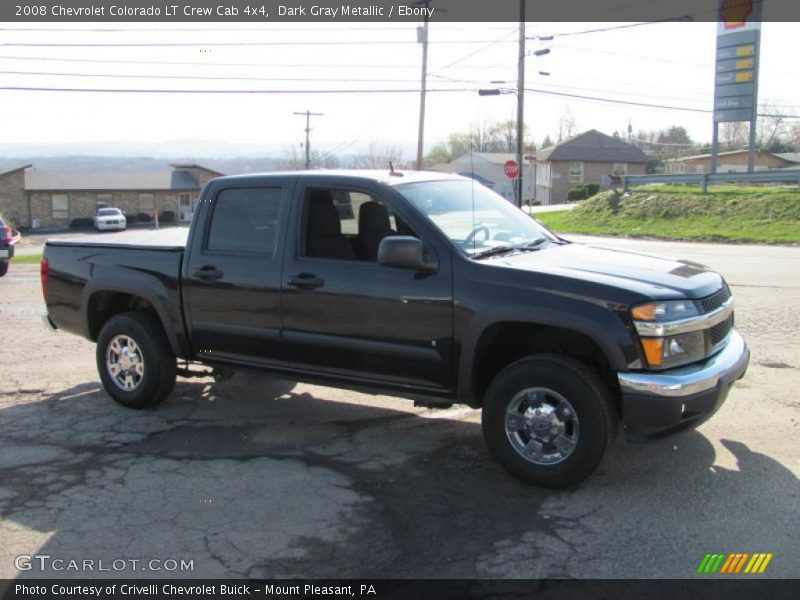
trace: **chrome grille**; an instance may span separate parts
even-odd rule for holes
[[[728,287],[725,284],[720,290],[711,295],[704,298],[699,301],[702,307],[704,313],[709,313],[719,308],[725,302],[729,299],[731,295]]]

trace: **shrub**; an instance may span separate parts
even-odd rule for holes
[[[590,184],[586,184],[585,189],[586,187],[588,195],[587,197],[590,197],[595,195],[599,193],[600,189],[600,185],[597,183],[588,183]]]
[[[149,223],[153,220],[151,215],[147,213],[141,212],[136,215],[136,221],[137,221],[141,223]]]
[[[94,226],[94,220],[89,217],[84,217],[80,218],[76,218],[72,219],[69,223],[69,228],[77,229],[90,228]]]
[[[583,200],[589,197],[588,189],[584,186],[577,186],[568,192],[568,200],[571,201]]]
[[[160,222],[167,223],[171,223],[175,221],[175,215],[174,211],[168,210],[159,213],[159,218]]]
[[[128,225],[130,225],[136,222],[137,218],[136,214],[131,214],[127,213],[123,216],[125,216],[127,226]]]

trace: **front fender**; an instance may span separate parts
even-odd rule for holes
[[[467,323],[462,340],[457,383],[457,394],[459,398],[470,398],[472,394],[472,375],[476,353],[482,334],[492,325],[510,322],[559,327],[586,335],[602,350],[610,367],[616,371],[624,371],[636,366],[623,351],[623,347],[632,343],[629,331],[616,315],[610,310],[596,306],[586,307],[580,312],[527,305],[499,305],[488,307],[473,315]]]

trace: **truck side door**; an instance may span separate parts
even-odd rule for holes
[[[284,365],[286,359],[281,342],[281,251],[286,230],[286,216],[293,178],[270,178],[259,183],[212,184],[198,207],[184,265],[183,284],[184,310],[192,348],[197,356],[268,365]]]
[[[430,235],[413,231],[398,210],[407,210],[387,185],[361,180],[357,185],[347,185],[347,178],[316,178],[298,182],[284,260],[283,294],[284,338],[292,368],[355,379],[426,390],[448,390],[452,387],[453,321],[452,273],[450,250]],[[429,251],[438,254],[439,272],[425,275],[407,270],[380,265],[375,261],[380,238],[388,235],[415,235],[421,238]]]

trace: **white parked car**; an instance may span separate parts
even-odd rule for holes
[[[116,208],[100,208],[94,218],[94,228],[99,231],[108,230],[126,230],[126,218],[120,209]]]

